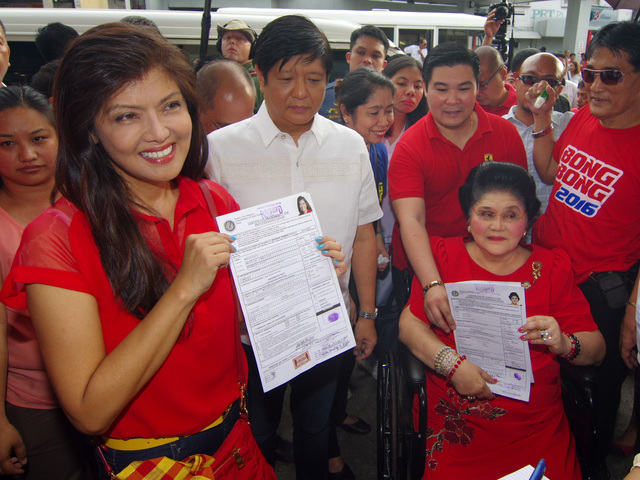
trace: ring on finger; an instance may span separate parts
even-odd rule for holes
[[[468,400],[472,401],[476,399],[476,397],[474,396],[467,396],[467,400]]]
[[[543,341],[547,342],[548,341],[551,339],[551,334],[546,329],[540,331],[540,335]]]

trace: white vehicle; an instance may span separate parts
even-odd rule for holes
[[[5,78],[6,84],[23,83],[36,73],[44,61],[35,46],[34,39],[39,28],[53,22],[59,22],[72,27],[81,34],[99,24],[118,21],[127,15],[138,15],[146,17],[154,21],[163,35],[171,42],[181,47],[189,56],[191,60],[198,58],[201,34],[202,12],[185,11],[153,10],[38,8],[2,8],[0,12],[0,18],[5,26],[6,34],[11,50],[11,66]],[[345,62],[345,54],[349,49],[351,32],[362,25],[342,19],[320,18],[310,18],[325,33],[333,50],[336,74],[341,71],[340,76],[347,68],[341,69],[339,64]],[[260,14],[245,12],[241,14],[215,12],[211,12],[211,29],[209,33],[208,55],[216,54],[217,24],[223,25],[233,19],[241,19],[259,33],[266,24],[285,13],[275,11],[271,13],[264,12]]]
[[[240,16],[247,14],[282,15],[295,13],[305,15],[313,19],[326,18],[347,20],[363,25],[369,24],[377,26],[383,30],[391,41],[401,48],[411,44],[416,44],[419,37],[423,37],[427,39],[430,48],[444,42],[453,41],[464,44],[471,49],[477,46],[483,42],[479,37],[485,33],[483,29],[486,17],[460,13],[414,12],[405,11],[371,10],[293,9],[224,7],[218,9],[218,13]]]

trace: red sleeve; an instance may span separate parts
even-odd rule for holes
[[[13,308],[23,309],[27,307],[25,291],[25,284],[36,283],[54,286],[91,294],[91,289],[81,272],[72,251],[70,235],[71,228],[77,225],[76,210],[63,200],[58,203],[55,207],[48,209],[25,228],[19,248],[15,256],[12,267],[0,293],[0,299],[7,305]]]
[[[550,303],[550,313],[558,322],[562,331],[573,333],[583,331],[594,331],[598,328],[593,319],[589,305],[582,292],[575,283],[570,258],[564,250],[556,248],[552,250],[554,257],[554,263],[552,271],[552,282]]]
[[[389,164],[388,180],[389,186],[389,196],[391,201],[402,198],[425,198],[425,178],[430,174],[427,170],[429,166],[428,158],[431,151],[429,142],[425,140],[427,136],[424,117],[403,134],[395,148]]]

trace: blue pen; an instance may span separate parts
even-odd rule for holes
[[[546,463],[544,459],[540,459],[540,460],[537,465],[529,480],[540,480],[542,479],[546,469]]]

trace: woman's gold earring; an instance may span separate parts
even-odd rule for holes
[[[470,233],[471,229],[469,224],[467,227],[467,232]]]

